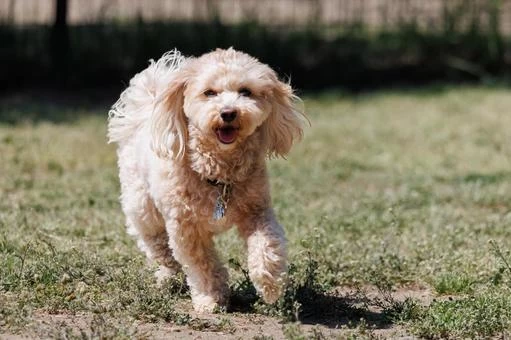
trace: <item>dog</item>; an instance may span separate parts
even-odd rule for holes
[[[278,222],[272,209],[266,162],[266,158],[286,156],[294,142],[301,139],[307,118],[296,105],[299,99],[287,82],[280,81],[275,71],[249,55],[230,48],[216,50],[198,57],[184,57],[176,50],[165,53],[158,61],[150,60],[149,66],[131,79],[129,85],[109,112],[108,132],[109,142],[118,143],[117,151],[121,192],[121,203],[129,233],[137,238],[138,246],[159,268],[155,274],[159,283],[182,270],[186,276],[194,308],[197,312],[211,312],[227,306],[229,297],[228,274],[218,259],[213,240],[214,235],[235,226],[247,247],[249,276],[259,294],[266,303],[274,303],[282,293],[286,272],[286,241],[283,228]]]

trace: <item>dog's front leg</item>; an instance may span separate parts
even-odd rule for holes
[[[192,302],[195,310],[199,312],[213,312],[217,307],[221,307],[227,304],[228,297],[227,272],[220,262],[214,248],[213,235],[211,232],[205,231],[203,226],[188,221],[181,223],[171,221],[166,223],[169,237],[169,245],[173,250],[175,259],[181,264],[191,291]]]
[[[286,249],[286,241],[283,229],[275,218],[273,211],[270,208],[262,212],[244,220],[238,225],[241,236],[246,240],[248,256],[248,263],[249,275],[256,289],[266,303],[274,303],[281,295],[287,268]]]

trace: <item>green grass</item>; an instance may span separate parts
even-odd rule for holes
[[[234,310],[222,315],[219,322],[194,317],[182,306],[190,303],[182,277],[156,289],[151,271],[132,239],[124,232],[123,218],[118,201],[119,191],[114,147],[106,144],[106,110],[65,110],[65,115],[53,106],[50,120],[13,119],[12,112],[25,113],[27,108],[2,106],[0,117],[11,117],[0,125],[0,333],[31,331],[44,338],[79,330],[66,326],[41,330],[37,323],[39,315],[88,315],[80,332],[92,337],[99,332],[107,337],[130,338],[138,331],[134,324],[170,323],[201,331],[235,332],[237,326],[230,317],[262,314],[288,322],[313,320],[325,326],[352,329],[345,336],[372,337],[377,330],[399,328],[406,334],[428,337],[482,337],[508,335],[511,327],[511,258],[506,250],[511,249],[511,144],[509,140],[511,98],[506,88],[435,88],[413,91],[390,91],[358,96],[328,94],[304,99],[312,126],[287,159],[270,162],[273,201],[277,214],[287,231],[291,265],[289,286],[284,297],[273,307],[259,302],[246,276],[244,248],[233,230],[217,239],[224,260],[229,263]],[[413,297],[401,302],[392,292],[415,286],[427,287],[433,292],[432,303]],[[336,290],[339,286],[379,288],[381,302],[367,296],[352,300]],[[299,338],[301,329],[296,323],[283,328],[288,338]],[[28,117],[36,117],[38,106],[30,103]],[[313,330],[313,337],[322,338],[321,331]]]
[[[438,337],[465,338],[486,337],[493,336],[497,334],[505,334],[509,337],[509,332],[511,325],[511,310],[510,312],[511,301],[508,290],[505,294],[499,291],[493,291],[453,301],[435,302],[428,308],[414,321],[413,326],[414,330],[418,335],[429,338]]]
[[[463,274],[454,272],[452,273],[446,273],[438,276],[433,283],[435,291],[439,294],[455,294],[468,293],[472,291],[472,287],[474,283],[470,278]]]

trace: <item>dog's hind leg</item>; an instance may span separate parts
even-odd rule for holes
[[[137,183],[132,179],[129,186],[123,186],[121,199],[123,210],[126,216],[127,233],[136,237],[138,247],[143,251],[149,259],[154,261],[160,265],[159,269],[155,274],[159,284],[166,278],[176,274],[182,268],[174,258],[172,250],[169,248],[168,237],[165,227],[164,220],[146,191],[144,185]]]
[[[180,271],[181,267],[178,262],[174,259],[173,253],[168,244],[168,236],[165,230],[163,221],[154,207],[152,203],[146,203],[149,210],[142,214],[137,215],[133,214],[126,214],[127,218],[127,226],[129,234],[137,237],[137,244],[140,249],[145,252],[146,256],[151,260],[155,261],[159,266],[158,270],[155,274],[158,284],[162,283],[165,279],[174,275]]]

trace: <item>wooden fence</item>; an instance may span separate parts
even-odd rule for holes
[[[69,0],[68,21],[70,25],[115,21],[142,20],[146,22],[163,21],[207,22],[217,20],[224,24],[231,24],[250,21],[269,26],[293,28],[301,28],[309,26],[332,27],[343,27],[357,25],[376,30],[395,29],[405,25],[415,25],[421,29],[430,31],[450,29],[462,30],[476,28],[480,30],[497,29],[503,34],[511,34],[511,0],[285,0]],[[55,0],[0,0],[0,22],[18,25],[49,24],[53,21]]]

